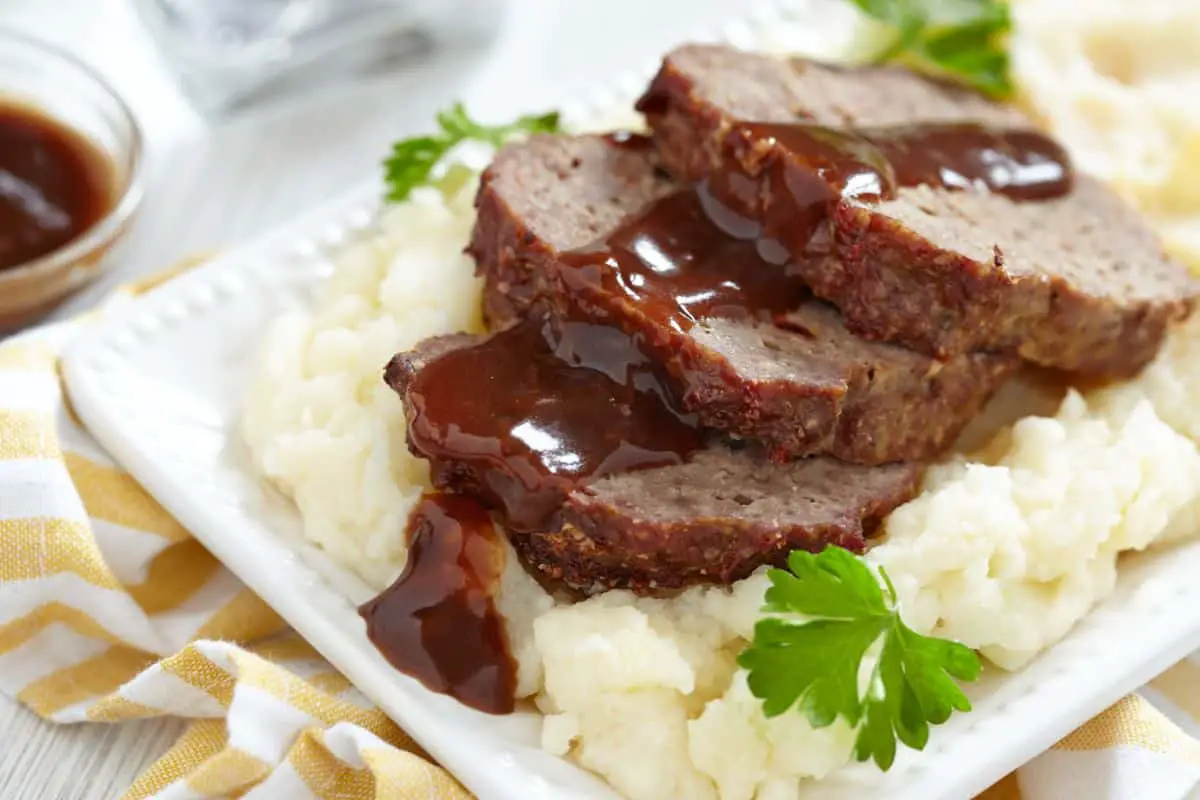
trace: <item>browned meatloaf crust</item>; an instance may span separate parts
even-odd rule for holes
[[[1108,188],[1085,176],[1077,176],[1074,192],[1054,200],[1026,204],[983,192],[954,192],[921,187],[900,190],[896,199],[872,207],[842,202],[834,216],[837,258],[802,261],[802,274],[816,294],[836,304],[854,332],[945,356],[981,349],[1017,349],[1027,360],[1067,370],[1115,377],[1130,376],[1153,357],[1170,323],[1188,314],[1197,289],[1183,268],[1167,258],[1147,224]],[[756,178],[773,162],[801,168],[780,146],[765,142],[756,151],[734,146],[728,130],[735,121],[801,122],[850,127],[969,121],[1029,128],[1030,122],[1014,109],[896,68],[838,68],[797,59],[780,59],[719,46],[684,46],[669,54],[639,106],[646,115],[669,169],[683,179],[699,180],[725,172]],[[757,194],[714,180],[713,191],[743,213],[763,221],[768,232],[783,237],[790,221],[771,214],[782,202],[767,190]]]
[[[757,449],[713,444],[685,464],[625,473],[597,480],[564,496],[562,509],[546,531],[508,534],[515,550],[541,581],[588,593],[619,587],[650,595],[699,583],[730,584],[765,564],[781,564],[792,549],[818,550],[831,543],[859,553],[885,515],[915,494],[921,467],[915,464],[893,464],[877,467],[854,466],[831,458],[812,458],[781,464],[769,461]],[[476,343],[480,337],[454,335],[432,339],[392,359],[385,379],[401,395],[410,422],[415,413],[406,390],[411,378],[427,363],[455,349]],[[435,461],[432,474],[435,487],[486,497],[482,488],[498,478],[476,463]]]
[[[941,362],[900,347],[869,341],[850,334],[835,310],[815,298],[804,301],[777,326],[740,319],[709,319],[684,332],[653,319],[636,304],[614,293],[591,294],[584,303],[630,333],[639,334],[650,355],[660,361],[680,386],[682,403],[708,426],[764,442],[776,459],[826,452],[848,461],[867,464],[931,458],[946,447],[1014,368],[1015,357],[973,353]],[[535,296],[544,295],[565,303],[568,291],[559,279],[563,253],[592,243],[646,203],[679,187],[658,170],[655,152],[615,146],[601,137],[541,137],[503,148],[483,177],[477,201],[479,214],[470,248],[486,281],[485,306],[491,323],[501,324],[523,313]]]

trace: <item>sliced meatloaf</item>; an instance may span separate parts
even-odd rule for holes
[[[700,195],[666,178],[659,168],[657,153],[642,141],[614,142],[610,137],[541,137],[503,148],[483,177],[477,201],[479,215],[470,248],[486,281],[485,304],[490,322],[501,325],[523,314],[535,297],[549,298],[557,309],[584,309],[594,319],[638,336],[647,352],[671,374],[684,407],[705,424],[739,437],[762,441],[775,459],[826,452],[851,462],[869,464],[929,458],[945,448],[1016,365],[1017,359],[1007,355],[971,354],[940,361],[894,345],[868,341],[851,334],[833,308],[814,298],[785,264],[769,262],[762,254],[771,244],[727,235],[705,216]],[[671,284],[660,285],[661,272],[638,264],[638,274],[619,274],[595,244],[634,229],[647,208],[659,215],[667,203],[672,216],[657,241],[637,234],[622,248],[622,259],[640,252],[669,253],[680,265]],[[734,282],[741,290],[722,307],[698,308],[677,302],[678,296],[707,297]],[[770,313],[731,313],[728,302]]]
[[[701,583],[731,583],[765,564],[780,564],[792,549],[818,550],[832,543],[860,553],[883,516],[914,495],[921,467],[910,463],[868,467],[851,465],[831,458],[812,458],[781,464],[769,461],[759,449],[696,438],[684,449],[679,429],[669,434],[670,447],[682,454],[678,462],[653,467],[655,456],[630,470],[629,452],[663,451],[662,427],[688,423],[686,418],[668,419],[670,399],[653,397],[653,387],[636,380],[643,404],[630,403],[630,386],[566,356],[563,347],[530,339],[530,321],[488,337],[457,335],[430,340],[392,359],[384,377],[404,401],[410,450],[431,461],[434,486],[475,496],[498,513],[516,550],[533,574],[545,583],[587,593],[622,587],[646,595]],[[575,404],[586,395],[589,409],[620,408],[626,411],[598,419]],[[523,356],[532,368],[516,371],[497,364]],[[637,347],[627,338],[595,345],[607,350]],[[429,405],[452,398],[449,414],[433,413]],[[553,431],[559,445],[551,447],[536,432]],[[582,354],[590,345],[578,340],[565,350]],[[580,385],[563,392],[564,377]],[[604,426],[603,440],[595,439],[598,426]],[[497,429],[513,432],[497,439]]]
[[[754,133],[770,125],[797,123],[858,129],[919,124],[979,123],[1006,128],[1028,128],[1031,124],[1017,110],[901,69],[875,67],[851,69],[741,52],[727,47],[695,45],[671,52],[640,103],[670,171],[686,181],[708,180],[711,191],[727,204],[763,223],[767,233],[786,241],[798,268],[815,293],[837,305],[852,330],[867,337],[893,341],[944,357],[981,349],[1017,349],[1027,360],[1071,371],[1122,378],[1135,372],[1154,355],[1170,323],[1189,313],[1197,288],[1184,269],[1164,255],[1153,233],[1137,213],[1098,181],[1077,174],[1072,191],[1061,197],[1025,202],[991,192],[951,190],[924,185],[900,189],[883,202],[842,201],[832,208],[832,245],[814,247],[807,230],[797,228],[794,194],[785,188],[789,182],[812,180],[813,166],[782,139]]]
[[[585,594],[612,588],[628,588],[642,594],[675,589],[698,583],[732,584],[763,565],[782,565],[791,549],[818,551],[829,543],[860,553],[887,513],[914,496],[921,468],[911,462],[869,467],[852,465],[824,456],[783,463],[770,462],[761,452],[737,451],[716,444],[684,464],[607,477],[570,494],[563,505],[560,528],[514,537],[512,542],[526,563],[549,583],[561,582]]]

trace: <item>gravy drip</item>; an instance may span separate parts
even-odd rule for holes
[[[407,529],[409,552],[405,570],[392,586],[360,608],[370,640],[394,667],[436,692],[447,694],[475,709],[492,714],[509,714],[515,707],[516,665],[511,655],[503,617],[496,608],[494,600],[504,566],[505,552],[487,510],[474,500],[460,495],[426,494],[411,512]]]

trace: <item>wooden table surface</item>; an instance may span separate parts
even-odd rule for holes
[[[204,122],[189,109],[155,59],[125,0],[5,0],[0,5],[0,25],[16,27],[67,46],[106,75],[128,99],[144,126],[153,178],[141,218],[126,253],[102,283],[75,300],[64,314],[86,307],[113,287],[197,253],[215,251],[254,235],[344,188],[374,177],[379,160],[392,139],[425,128],[433,112],[460,97],[481,116],[508,117],[514,112],[549,108],[625,69],[642,67],[674,42],[715,29],[721,22],[755,4],[731,0],[579,0],[568,4],[553,0],[509,0],[509,21],[487,50],[449,54],[372,85],[352,87],[334,97],[222,123]],[[170,747],[187,723],[173,719],[121,724],[48,725],[5,696],[0,696],[0,800],[97,800],[119,797],[137,775]]]

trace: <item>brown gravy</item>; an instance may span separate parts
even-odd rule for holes
[[[623,149],[634,151],[646,151],[654,148],[654,142],[652,137],[627,130],[617,130],[603,135],[602,138],[610,144]]]
[[[684,189],[655,201],[595,244],[565,255],[563,261],[572,268],[563,271],[563,279],[576,295],[584,298],[595,289],[636,307],[640,312],[679,331],[686,331],[704,318],[753,315],[765,318],[796,308],[808,295],[806,287],[785,269],[786,256],[768,240],[758,240],[759,226],[722,207],[702,189]]]
[[[391,587],[360,608],[371,641],[396,669],[418,680],[432,691],[447,694],[476,709],[493,714],[509,714],[515,705],[516,667],[511,656],[504,621],[494,604],[506,556],[489,514],[476,500],[460,495],[432,494],[424,496],[410,515],[408,523],[409,553],[405,570]]]
[[[1048,200],[1070,193],[1074,172],[1068,155],[1059,144],[1037,131],[989,127],[974,123],[929,123],[884,128],[840,129],[818,125],[745,122],[733,125],[726,140],[734,152],[733,163],[709,176],[719,196],[747,211],[763,211],[766,232],[781,237],[793,252],[807,252],[817,258],[828,252],[831,243],[830,214],[835,204],[844,200],[871,204],[896,198],[898,189],[924,185],[942,189],[988,191],[1021,202]],[[739,165],[763,159],[764,144],[778,144],[752,178]],[[774,204],[761,205],[760,197],[777,198]]]
[[[99,221],[111,208],[113,201],[113,171],[109,160],[82,134],[28,106],[0,103],[0,270],[12,268],[50,253],[75,239]]]
[[[477,344],[448,353],[425,365],[409,384],[408,397],[414,413],[409,425],[410,446],[433,462],[436,477],[441,463],[467,465],[474,477],[473,491],[503,515],[510,528],[527,531],[555,527],[555,514],[568,494],[583,482],[619,472],[681,463],[702,444],[695,420],[679,412],[661,373],[621,330],[572,318],[556,323],[534,317]]]
[[[1069,157],[1060,144],[1037,131],[988,127],[973,123],[930,123],[896,127],[844,130],[815,125],[759,123],[743,123],[736,126],[730,136],[748,142],[774,141],[781,145],[825,187],[843,197],[871,202],[892,199],[899,188],[921,185],[960,190],[973,189],[1004,195],[1016,201],[1035,201],[1063,196],[1071,190],[1072,171]]]

